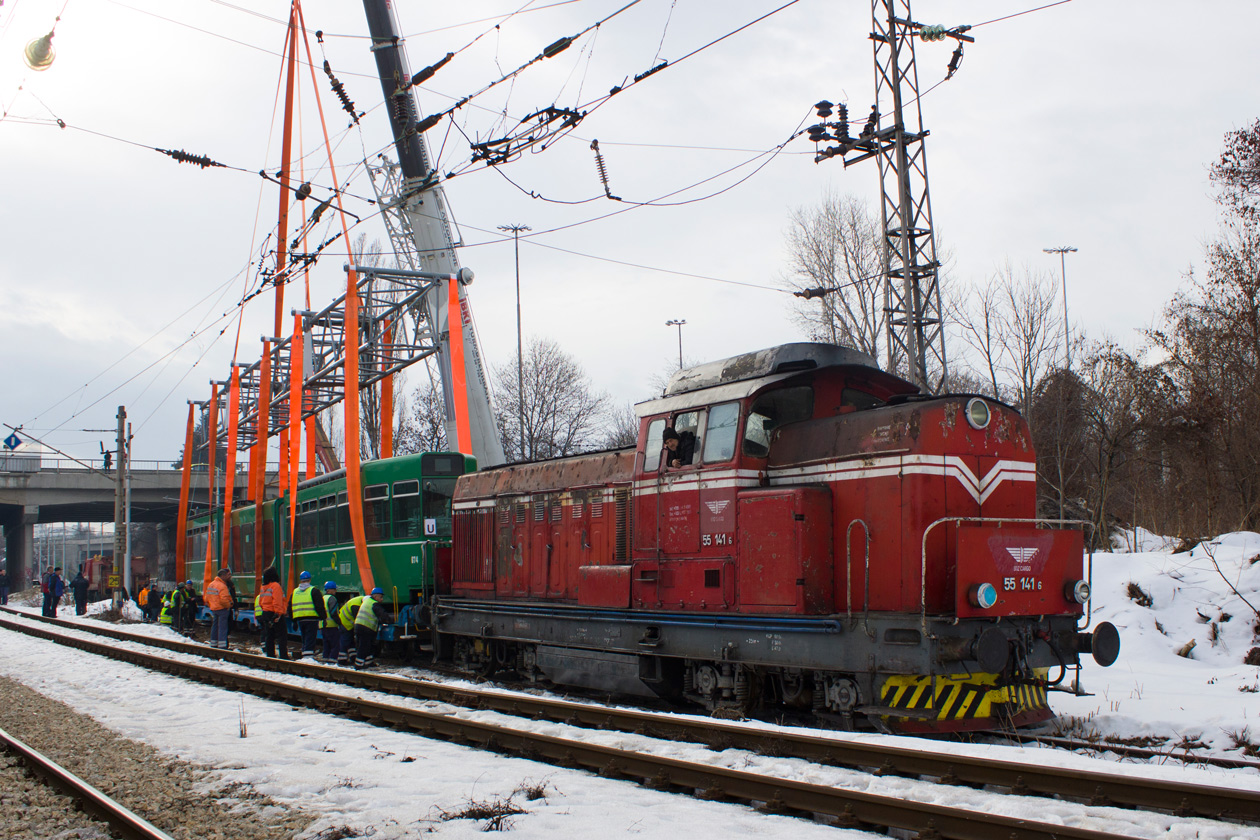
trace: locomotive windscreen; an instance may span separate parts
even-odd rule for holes
[[[462,455],[454,454],[426,454],[422,456],[421,471],[426,476],[457,476],[464,474],[464,459]]]

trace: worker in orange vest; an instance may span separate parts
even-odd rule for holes
[[[137,595],[137,603],[142,615],[142,620],[147,623],[149,621],[148,602],[150,591],[150,587],[147,581],[144,586]]]
[[[287,603],[277,570],[273,567],[268,567],[263,573],[262,580],[263,584],[258,594],[259,618],[262,634],[262,643],[265,656],[276,658],[276,643],[278,638],[281,659],[289,659],[287,644]]]
[[[229,583],[233,574],[228,568],[221,568],[214,579],[207,585],[203,595],[204,603],[211,612],[212,616],[210,643],[213,648],[228,649],[227,638],[232,611],[235,607],[235,600]]]

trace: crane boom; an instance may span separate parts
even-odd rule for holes
[[[437,341],[437,355],[445,403],[448,446],[473,453],[481,467],[505,463],[505,456],[494,417],[487,377],[473,323],[466,287],[472,272],[461,271],[443,190],[423,136],[417,131],[418,111],[411,89],[411,79],[390,0],[364,0],[370,35],[402,173],[401,212],[406,216],[419,261],[417,269],[446,275],[453,278],[425,296],[425,314]],[[457,309],[452,336],[452,303]]]

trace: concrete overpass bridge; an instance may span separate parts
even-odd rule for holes
[[[65,522],[114,522],[116,472],[104,470],[101,461],[79,463],[32,456],[0,455],[0,522],[5,534],[8,578],[12,589],[18,589],[31,579],[35,524]],[[131,519],[133,523],[175,523],[177,519],[181,484],[181,471],[171,467],[169,462],[133,462],[131,473]],[[208,507],[208,473],[195,471],[191,477],[190,497],[193,511]],[[239,502],[245,495],[246,473],[237,472],[234,497]],[[274,485],[275,474],[268,474],[268,485]]]

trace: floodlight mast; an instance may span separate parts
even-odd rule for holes
[[[411,89],[412,81],[392,7],[387,0],[364,0],[364,7],[402,175],[399,211],[406,217],[419,260],[418,270],[463,278],[437,284],[426,296],[424,306],[437,346],[437,355],[445,405],[448,448],[471,452],[482,467],[505,463],[503,447],[494,419],[486,373],[474,329],[465,284],[471,281],[471,272],[461,272],[444,194],[423,137],[417,130],[418,110]],[[466,383],[466,399],[462,399],[456,380]],[[451,313],[452,301],[460,311]],[[452,342],[452,318],[456,335]]]

